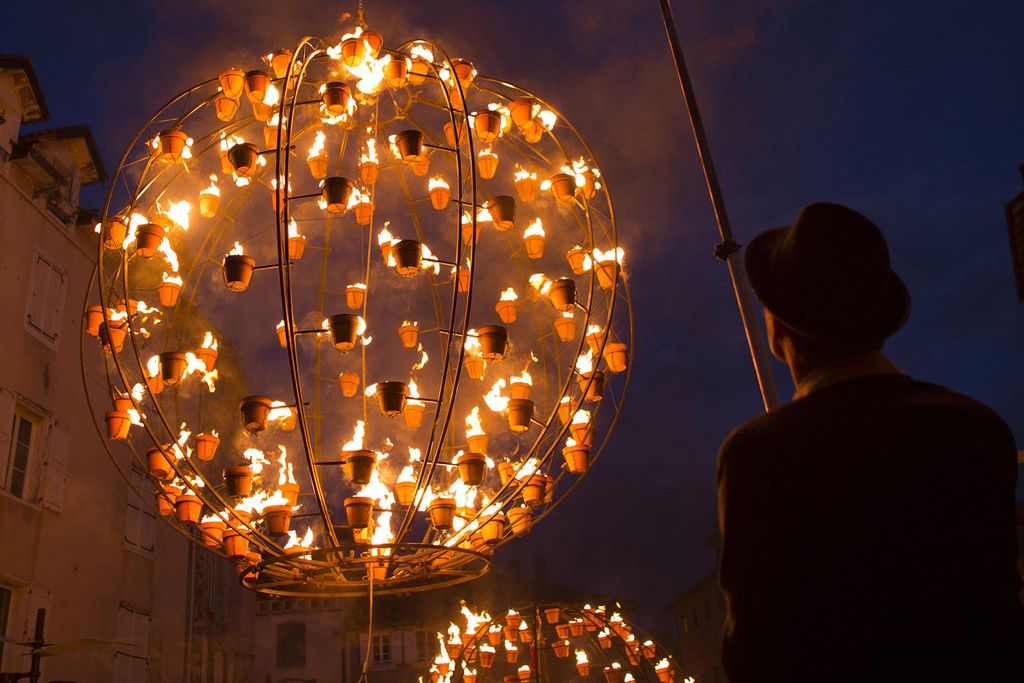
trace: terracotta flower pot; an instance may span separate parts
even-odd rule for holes
[[[177,496],[174,503],[176,516],[177,521],[182,524],[193,525],[198,524],[200,520],[203,504],[202,500],[193,494],[186,493]]]
[[[526,99],[516,99],[509,102],[508,109],[513,123],[520,127],[525,125],[532,120],[532,115],[533,101]]]
[[[508,324],[514,323],[517,318],[517,302],[513,300],[500,300],[495,307],[496,312],[503,323]]]
[[[483,378],[485,371],[485,364],[483,359],[479,356],[467,354],[464,358],[464,364],[468,376],[472,379],[479,380]]]
[[[366,292],[366,288],[362,286],[352,285],[348,285],[345,290],[346,302],[347,307],[353,310],[361,310],[365,301]]]
[[[435,186],[434,188],[430,189],[429,194],[432,206],[435,210],[442,211],[446,209],[450,203],[451,193],[450,188],[445,186]]]
[[[606,667],[604,670],[604,675],[607,683],[622,683],[624,678],[624,672],[620,669],[614,669]]]
[[[496,513],[487,521],[482,526],[480,531],[482,539],[486,544],[493,545],[498,543],[501,539],[507,523],[506,516],[500,513]]]
[[[360,378],[358,374],[348,371],[346,371],[339,374],[339,383],[343,396],[348,397],[353,397],[356,393],[360,384]]]
[[[675,679],[673,671],[670,669],[657,669],[656,673],[658,677],[658,681],[661,683],[672,683]]]
[[[597,402],[602,400],[605,377],[603,371],[596,370],[591,373],[582,373],[578,375],[577,380],[581,391],[585,391],[585,400],[589,402]]]
[[[288,533],[293,512],[290,506],[282,505],[273,505],[265,508],[263,512],[263,519],[266,531],[272,535],[280,535]]]
[[[224,473],[224,478],[228,494],[233,497],[246,497],[250,495],[252,490],[253,473],[251,468],[246,465],[238,465],[225,468]]]
[[[202,433],[196,436],[196,457],[202,461],[211,461],[214,457],[220,442],[219,437],[206,433]]]
[[[332,81],[325,84],[320,95],[323,105],[328,114],[335,117],[347,113],[350,100],[352,96],[351,89],[344,83],[336,81]]]
[[[534,144],[540,141],[543,137],[545,130],[544,126],[537,120],[535,119],[529,121],[520,128],[521,131],[526,142]]]
[[[381,413],[388,417],[393,417],[402,413],[406,405],[408,394],[408,386],[405,382],[391,381],[377,383],[376,395],[378,407]]]
[[[254,174],[258,167],[259,151],[255,144],[242,142],[233,146],[228,150],[228,160],[233,170],[239,177],[248,178]]]
[[[167,484],[164,484],[156,491],[155,496],[157,511],[159,515],[165,517],[169,516],[175,512],[175,507],[174,502],[182,491],[179,487]]]
[[[155,150],[158,160],[168,162],[174,162],[179,161],[182,157],[188,140],[188,136],[184,131],[177,129],[163,131],[157,134],[157,145]]]
[[[528,670],[520,670],[517,672],[520,683],[525,683],[529,681],[533,678],[533,674],[532,670],[526,669]]]
[[[599,262],[595,262],[594,267],[599,286],[603,289],[610,289],[614,286],[618,276],[619,270],[619,264],[613,260]]]
[[[516,650],[506,650],[506,663],[514,664],[517,662],[519,653],[517,648]],[[505,683],[509,683],[510,679],[514,682],[519,680],[517,674],[511,674],[504,678]]]
[[[287,348],[287,330],[283,324],[276,328],[276,332],[278,337],[279,344],[281,348]]]
[[[536,199],[538,184],[537,179],[532,177],[525,177],[514,181],[515,188],[521,201],[526,202],[531,202]]]
[[[383,66],[383,72],[384,80],[389,87],[397,89],[405,86],[408,81],[408,75],[409,62],[404,59],[394,59],[394,58]]]
[[[424,414],[426,409],[425,405],[419,402],[407,402],[403,412],[405,419],[406,426],[412,428],[418,428],[421,426]]]
[[[422,131],[411,129],[402,131],[396,135],[395,143],[399,151],[400,158],[405,162],[409,164],[415,164],[421,162],[424,156],[423,145],[423,138]]]
[[[506,231],[514,227],[516,206],[514,197],[504,195],[494,197],[486,202],[484,206],[491,215],[494,226],[500,231]]]
[[[295,506],[297,503],[299,492],[299,486],[297,483],[288,482],[279,485],[277,490],[285,499],[288,506]]]
[[[572,311],[576,303],[576,284],[572,279],[563,277],[552,282],[549,292],[549,297],[552,304],[556,310],[564,312]]]
[[[226,525],[223,521],[219,520],[201,522],[199,526],[202,533],[202,540],[205,547],[212,548],[217,548],[221,546]]]
[[[501,482],[503,486],[513,479],[516,471],[516,467],[515,463],[505,461],[498,464],[498,470]]]
[[[575,665],[580,676],[585,678],[589,677],[590,671],[590,666],[589,662],[579,662]]]
[[[394,488],[398,504],[403,507],[409,507],[413,502],[417,484],[413,481],[400,481],[396,483]]]
[[[356,223],[364,226],[371,224],[374,210],[374,206],[373,202],[363,201],[356,204],[353,210]]]
[[[380,167],[378,163],[371,161],[367,161],[360,164],[360,180],[367,185],[374,185],[379,177],[379,171]]]
[[[333,343],[339,351],[346,352],[354,348],[358,337],[358,329],[359,325],[358,316],[346,313],[329,316],[327,321]]]
[[[368,527],[371,521],[374,507],[374,499],[367,497],[355,496],[346,498],[344,502],[345,512],[349,527],[356,529],[363,529]]]
[[[530,429],[534,411],[534,402],[525,398],[514,398],[509,401],[507,416],[510,430],[515,433],[524,433]]]
[[[562,640],[553,644],[553,649],[555,656],[561,658],[565,658],[568,656],[570,648],[568,640]]]
[[[249,542],[247,537],[237,530],[232,528],[226,528],[223,534],[223,544],[225,552],[230,558],[234,559],[245,558],[249,551]]]
[[[136,233],[136,240],[135,253],[144,258],[151,258],[157,251],[165,236],[165,230],[162,226],[152,223],[148,223],[137,228]]]
[[[253,395],[242,399],[239,405],[242,418],[245,429],[251,434],[259,434],[265,430],[271,406],[271,400],[265,396]]]
[[[587,256],[587,252],[583,247],[577,246],[571,249],[566,253],[566,257],[572,271],[575,275],[580,275],[586,272],[585,265]]]
[[[628,348],[626,344],[622,343],[606,343],[603,355],[609,371],[613,373],[619,373],[626,370],[628,363]]]
[[[107,429],[108,438],[112,440],[123,440],[127,438],[131,425],[131,421],[128,412],[114,410],[105,412],[105,421]]]
[[[499,157],[492,152],[484,150],[479,153],[477,159],[477,167],[481,178],[486,179],[492,179],[495,175],[499,165]]]
[[[574,176],[566,173],[559,173],[551,177],[551,191],[557,203],[561,206],[570,206],[575,202],[576,184],[576,180]]]
[[[270,57],[269,61],[273,72],[276,78],[280,79],[285,77],[288,73],[288,68],[293,54],[291,50],[285,49],[273,51]]]
[[[400,240],[391,246],[391,253],[396,263],[395,267],[397,272],[404,277],[411,277],[417,275],[421,269],[422,259],[422,246],[420,242],[413,240]]]
[[[462,481],[466,486],[477,486],[482,483],[486,473],[486,457],[483,453],[473,452],[467,452],[457,456],[455,461]]]
[[[242,254],[230,254],[224,257],[222,268],[223,276],[226,287],[231,291],[236,292],[241,292],[246,290],[251,280],[255,266],[255,261],[252,257]]]
[[[244,90],[246,95],[250,102],[257,103],[261,103],[265,97],[271,81],[270,76],[267,72],[260,70],[252,70],[244,73]]]
[[[450,60],[452,71],[455,77],[464,89],[468,88],[474,79],[476,72],[474,66],[470,61],[463,58],[455,58]]]
[[[158,298],[161,306],[166,307],[172,307],[177,303],[181,290],[181,285],[172,281],[165,281],[158,287]]]
[[[456,147],[461,143],[463,127],[463,123],[462,119],[459,119],[458,124],[454,126],[451,121],[445,123],[443,127],[445,138],[449,146]]]
[[[488,435],[484,433],[485,434],[477,434],[468,437],[469,452],[482,453],[486,453],[488,445]]]
[[[425,150],[419,161],[412,163],[410,167],[414,175],[421,177],[425,176],[428,174],[430,166],[430,156]]]
[[[153,445],[149,447],[146,452],[148,469],[151,476],[159,480],[166,480],[171,478],[174,473],[172,463],[175,458],[171,450],[170,446],[166,444],[162,446]]]
[[[488,143],[493,141],[498,138],[501,133],[501,117],[499,113],[491,110],[477,111],[473,116],[473,127],[479,140],[484,143]]]
[[[218,77],[218,81],[224,95],[229,98],[237,99],[242,95],[244,86],[245,72],[240,69],[232,68],[221,72]]]
[[[116,249],[121,248],[128,234],[128,226],[122,217],[114,217],[109,220],[103,225],[101,238],[105,248],[112,249]]]
[[[533,259],[537,259],[542,258],[544,252],[545,238],[543,235],[537,235],[535,234],[524,237],[524,247],[528,258]]]
[[[488,325],[479,328],[477,334],[481,349],[481,355],[484,360],[491,361],[499,361],[503,359],[507,351],[508,339],[508,334],[505,327],[494,325]]]
[[[556,607],[546,608],[543,611],[545,619],[548,624],[558,624],[561,611],[560,613],[560,608]],[[568,636],[559,635],[557,636],[563,639]]]
[[[375,451],[364,449],[349,451],[343,452],[342,456],[344,460],[343,470],[346,475],[354,484],[362,486],[368,484],[371,480],[377,459],[377,455]]]
[[[588,470],[590,461],[590,447],[585,444],[578,444],[574,446],[563,448],[563,455],[566,461],[568,472],[575,474],[582,474]]]
[[[408,82],[413,85],[420,85],[426,80],[426,76],[430,75],[434,70],[432,63],[419,55],[411,59],[411,68],[409,69]]]
[[[201,347],[195,350],[195,355],[199,360],[203,361],[206,372],[212,372],[215,367],[216,361],[218,357],[218,350],[210,347]]]
[[[514,400],[519,399],[528,399],[532,390],[532,386],[530,383],[522,381],[516,381],[518,378],[513,377],[508,386],[510,398]]]
[[[146,379],[147,389],[151,395],[158,395],[163,391],[164,385],[163,381],[159,373]]]
[[[457,289],[459,293],[465,293],[469,291],[471,284],[471,269],[460,267],[457,272],[456,278],[457,284]]]
[[[559,316],[554,321],[554,326],[559,339],[564,342],[568,342],[575,338],[576,334],[576,325],[574,317],[570,316]]]
[[[322,180],[326,177],[328,168],[328,156],[321,154],[307,159],[307,164],[312,177],[317,180]]]
[[[219,120],[223,122],[229,122],[234,119],[239,107],[239,100],[227,96],[222,93],[216,96],[214,100],[214,106],[216,115]]]
[[[452,528],[456,506],[455,498],[435,498],[428,506],[428,513],[432,526],[437,530],[448,530]]]
[[[338,214],[343,213],[346,209],[350,198],[354,189],[354,185],[349,179],[338,176],[326,178],[323,182],[321,194],[322,201],[326,204],[327,213]]]
[[[98,337],[104,350],[108,353],[120,353],[122,349],[128,330],[127,322],[116,322],[112,321],[108,323],[101,323],[98,329]]]
[[[458,112],[463,112],[465,109],[465,100],[464,93],[456,86],[447,87],[447,91],[451,109]]]
[[[298,235],[293,235],[288,237],[288,256],[289,260],[294,261],[300,260],[304,254],[304,251],[307,245],[307,240],[304,236]]]
[[[85,318],[85,328],[87,333],[92,336],[98,337],[99,333],[99,328],[103,321],[103,311],[102,306],[89,306],[86,311]]]
[[[531,507],[536,507],[543,504],[547,485],[546,476],[541,473],[537,473],[530,476],[522,487],[521,494],[524,502]]]

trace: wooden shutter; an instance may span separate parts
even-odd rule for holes
[[[70,439],[70,431],[68,427],[62,424],[54,422],[51,430],[47,455],[44,465],[42,500],[43,506],[60,513],[63,508],[64,492],[67,473],[67,462]]]
[[[47,293],[52,269],[47,261],[35,252],[32,264],[26,308],[26,324],[42,332],[44,331],[43,323],[45,315]]]
[[[22,635],[22,640],[30,640],[34,637],[37,614],[38,610],[42,609],[46,610],[46,618],[44,623],[53,623],[53,615],[50,609],[51,596],[49,591],[38,586],[32,586],[26,591]]]
[[[45,304],[43,323],[44,334],[55,342],[59,342],[66,296],[67,282],[67,277],[62,271],[52,264],[47,264],[50,266],[49,279]]]
[[[15,396],[7,390],[0,390],[0,489],[7,489],[12,447],[12,439],[15,417]]]
[[[401,663],[416,665],[419,660],[417,649],[416,631],[410,630],[401,631],[403,643]]]

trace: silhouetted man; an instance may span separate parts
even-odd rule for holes
[[[911,306],[907,289],[891,268],[886,241],[877,227],[861,214],[838,204],[819,203],[804,207],[794,224],[759,234],[748,247],[745,264],[753,287],[764,308],[771,351],[789,365],[797,391],[792,402],[739,427],[723,442],[718,461],[719,513],[723,544],[719,577],[728,608],[722,658],[732,683],[816,681],[1024,681],[1021,653],[1024,641],[1016,561],[1015,505],[1016,449],[1009,426],[988,407],[945,388],[912,379],[880,353],[885,339],[904,325]]]

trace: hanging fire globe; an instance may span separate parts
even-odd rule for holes
[[[346,596],[408,592],[458,583],[485,573],[497,548],[526,533],[555,508],[591,468],[609,441],[628,384],[632,333],[630,301],[609,190],[590,149],[571,124],[546,101],[514,85],[479,74],[475,66],[425,39],[390,45],[379,32],[357,24],[337,41],[312,37],[243,66],[227,68],[170,100],[138,133],[118,165],[99,223],[98,267],[84,306],[83,363],[87,395],[112,457],[138,493],[154,501],[163,518],[190,539],[237,562],[243,585],[268,594]]]

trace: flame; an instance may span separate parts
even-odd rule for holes
[[[589,660],[585,651],[581,649],[576,649],[575,652],[576,661],[577,665],[589,664]]]
[[[607,251],[603,251],[598,248],[593,249],[593,258],[598,263],[606,263],[614,261],[615,263],[622,264],[624,256],[624,250],[620,247],[618,247]]]
[[[147,376],[152,378],[158,376],[160,371],[159,357],[156,355],[152,355],[148,360],[146,364],[148,374]]]
[[[376,148],[376,140],[372,137],[368,137],[366,140],[366,151],[361,154],[360,161],[362,163],[378,163],[378,158]]]
[[[378,234],[378,245],[382,246],[386,244],[392,244],[396,241],[388,228],[389,222],[386,222]],[[393,261],[387,265],[391,266],[394,265]]]
[[[520,376],[512,376],[509,381],[510,385],[514,383],[520,383],[528,385],[532,385],[532,377],[526,368],[524,369]]]
[[[283,421],[293,417],[297,414],[297,411],[293,408],[287,405],[283,401],[275,400],[271,404],[271,409],[268,414],[268,421]]]
[[[539,466],[539,461],[535,458],[531,457],[526,461],[520,464],[516,471],[515,478],[518,480],[526,480],[534,474],[536,473]]]
[[[181,201],[169,203],[167,209],[158,209],[158,213],[168,217],[176,225],[187,231],[190,227],[189,214],[192,208],[191,203],[186,200],[179,200]]]
[[[202,343],[200,348],[209,348],[215,350],[218,348],[218,342],[213,336],[212,332],[208,331],[205,334],[204,339]]]
[[[588,348],[587,352],[579,356],[576,361],[575,366],[579,374],[584,375],[592,373],[594,364],[593,361],[593,351]]]
[[[525,229],[523,236],[525,238],[535,236],[544,237],[545,233],[540,216],[538,217]]]
[[[286,484],[297,484],[294,475],[292,463],[287,462],[287,452],[284,445],[279,445],[280,457],[277,461],[280,467],[278,485],[282,486]]]
[[[466,427],[467,427],[466,434],[466,438],[485,434],[480,421],[480,410],[478,406],[474,406],[465,419]]]
[[[218,179],[216,174],[211,174],[210,177],[211,182],[209,187],[202,189],[199,194],[219,197],[221,193],[217,184]]]
[[[273,106],[277,105],[280,100],[280,93],[276,86],[272,83],[268,85],[263,101],[262,101],[264,105]]]
[[[552,283],[552,281],[543,274],[537,273],[530,276],[529,281],[530,285],[542,296],[546,296],[550,290]]]
[[[514,289],[510,287],[502,292],[500,296],[500,301],[514,301],[518,299],[518,296]]]
[[[478,154],[478,158],[489,157],[493,157],[494,159],[498,159],[498,155],[494,152],[492,147],[488,146],[480,151]]]
[[[663,671],[669,669],[670,665],[668,658],[664,658],[655,664],[656,671]]]
[[[162,276],[162,281],[163,283],[176,285],[180,287],[183,283],[182,279],[178,273],[171,274],[164,272]]]
[[[502,396],[501,393],[506,386],[506,382],[503,378],[496,381],[489,392],[484,397],[487,407],[494,412],[501,413],[508,408],[510,397]]]
[[[436,176],[429,179],[428,184],[428,192],[438,188],[450,189],[449,185],[442,176]]]
[[[433,64],[434,58],[433,53],[428,47],[421,45],[414,45],[410,51],[411,56],[421,58]]]
[[[426,244],[421,244],[422,261],[421,266],[421,270],[433,269],[435,275],[439,274],[441,265],[433,255],[431,251]],[[389,265],[393,265],[390,262]]]
[[[308,151],[307,159],[313,159],[324,155],[324,150],[326,142],[326,135],[322,130],[318,130],[315,134],[314,140]]]
[[[353,431],[353,436],[351,440],[345,443],[342,447],[342,451],[350,451],[361,450],[364,448],[365,424],[361,419],[356,421]]]
[[[518,647],[506,638],[505,640],[504,646],[506,651],[517,651]]]
[[[236,241],[232,249],[228,253],[228,255],[244,255],[244,250],[240,242]]]
[[[423,369],[429,360],[429,357],[427,353],[423,348],[422,344],[417,344],[417,350],[421,355],[421,360],[413,366],[413,370],[419,370]]]
[[[550,131],[554,128],[558,120],[557,115],[551,111],[544,109],[538,104],[534,104],[532,110],[532,117],[539,120],[539,121],[543,127]]]
[[[413,377],[410,377],[408,384],[408,394],[407,405],[413,405],[422,407],[426,405],[422,401],[414,400],[420,397],[419,396],[418,387]]]
[[[477,334],[477,330],[471,329],[466,332],[464,346],[466,353],[470,355],[479,356],[482,354],[482,349]]]
[[[297,547],[300,548],[313,549],[314,533],[311,527],[307,526],[306,532],[300,541],[297,532],[291,529],[288,531],[289,539],[283,548],[286,550]]]
[[[346,209],[351,209],[360,204],[373,204],[369,194],[363,192],[358,188],[354,188],[350,196]]]
[[[242,457],[249,462],[249,465],[254,475],[261,474],[263,470],[264,465],[269,465],[270,461],[265,456],[263,452],[256,448],[248,448],[243,452]]]
[[[532,180],[536,180],[538,175],[534,172],[530,172],[524,169],[517,164],[516,167],[517,170],[514,174],[514,182],[520,182],[527,179]]]

